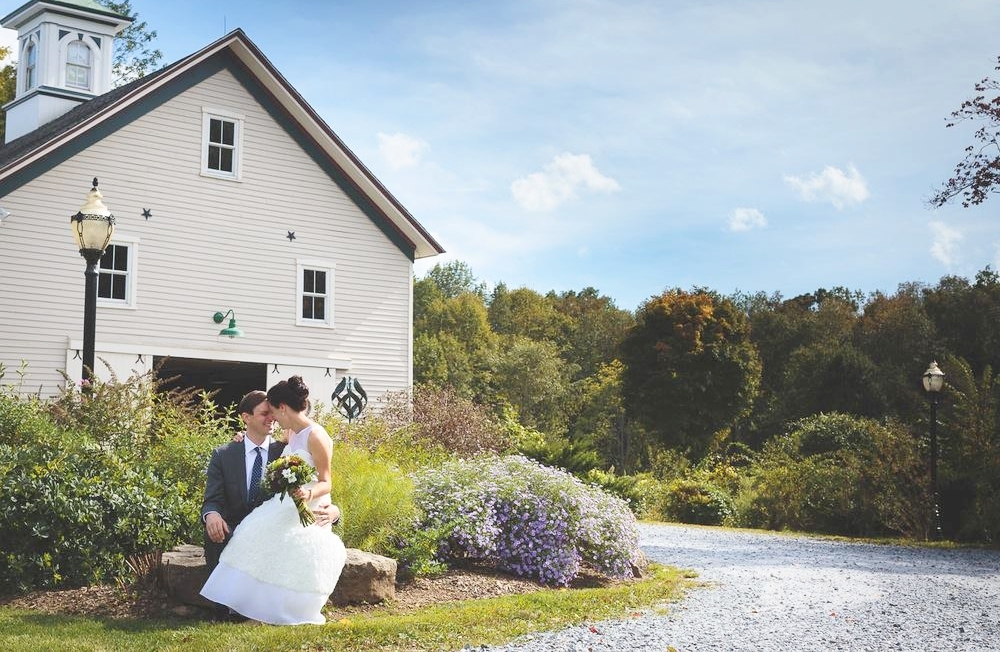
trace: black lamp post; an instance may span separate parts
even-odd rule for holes
[[[936,540],[941,539],[941,532],[939,508],[937,468],[938,449],[937,434],[937,408],[940,391],[943,387],[945,374],[940,369],[936,361],[933,361],[923,375],[923,386],[930,399],[930,471],[933,508],[932,538]]]
[[[71,225],[76,243],[87,264],[85,272],[85,297],[82,375],[82,379],[89,383],[93,375],[95,351],[96,314],[98,279],[98,264],[106,249],[114,231],[115,218],[102,201],[102,195],[98,189],[98,179],[95,177],[85,203],[77,213],[71,217]]]

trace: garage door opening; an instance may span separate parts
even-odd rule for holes
[[[157,371],[157,378],[165,390],[194,388],[214,393],[213,401],[221,408],[235,406],[245,394],[253,390],[267,390],[267,366],[263,363],[254,363],[173,357],[154,357],[154,367]]]

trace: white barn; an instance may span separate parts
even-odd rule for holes
[[[338,380],[349,375],[362,382],[369,395],[409,388],[412,383],[412,285],[414,260],[444,252],[439,244],[365,167],[240,29],[183,59],[124,87],[111,88],[111,37],[129,21],[90,0],[32,0],[1,19],[0,25],[19,31],[17,94],[6,107],[8,137],[0,148],[0,361],[6,369],[5,385],[18,381],[15,371],[25,364],[23,392],[53,395],[65,384],[64,376],[81,379],[85,262],[74,245],[69,217],[80,209],[95,177],[117,227],[100,267],[95,349],[97,377],[125,377],[159,367],[163,376],[181,374],[181,385],[221,389],[220,402],[230,401],[250,389],[263,389],[295,373],[303,375],[316,399],[327,402]],[[213,315],[232,310],[244,337],[223,337]]]

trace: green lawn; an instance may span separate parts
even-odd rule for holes
[[[547,589],[515,596],[441,604],[407,614],[375,612],[319,626],[276,627],[251,624],[225,624],[170,621],[140,621],[45,615],[30,611],[0,608],[0,651],[70,650],[74,651],[179,650],[190,652],[205,650],[341,650],[351,652],[379,650],[455,650],[467,645],[499,644],[530,632],[557,629],[578,623],[632,617],[644,610],[664,610],[668,602],[677,600],[690,584],[690,573],[653,564],[646,579],[602,588],[568,589]]]

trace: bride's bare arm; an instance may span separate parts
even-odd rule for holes
[[[309,452],[313,459],[317,473],[317,483],[309,489],[298,489],[300,497],[307,501],[311,500],[329,493],[331,489],[330,475],[331,471],[332,440],[322,427],[314,427],[309,434],[307,445]]]

